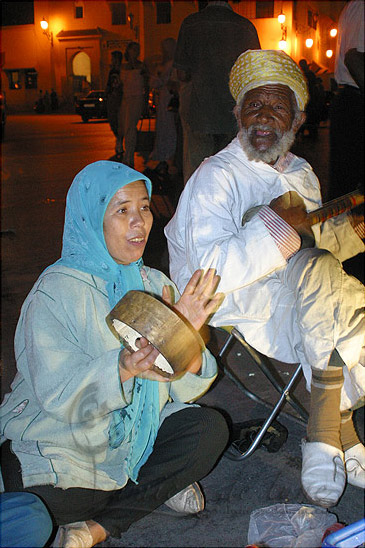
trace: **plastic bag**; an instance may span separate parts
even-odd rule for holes
[[[315,548],[321,546],[322,538],[327,528],[336,522],[338,518],[333,514],[329,513],[326,509],[312,505],[288,504],[278,504],[256,510],[251,513],[248,534],[248,544],[264,545],[269,548]]]

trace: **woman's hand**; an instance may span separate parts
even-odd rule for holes
[[[162,382],[168,382],[169,379],[161,375],[157,372],[151,369],[151,368],[160,352],[151,344],[150,344],[146,338],[142,337],[135,342],[139,349],[134,352],[129,352],[125,347],[121,352],[119,356],[119,369],[120,379],[122,383],[132,377],[138,376],[139,377],[151,380],[156,380]]]
[[[191,325],[198,331],[199,331],[206,321],[208,317],[216,311],[225,297],[223,293],[215,293],[217,287],[221,277],[215,273],[215,269],[208,269],[207,272],[200,270],[195,271],[179,300],[173,305],[169,287],[164,285],[162,296],[163,300],[169,304],[188,320]]]

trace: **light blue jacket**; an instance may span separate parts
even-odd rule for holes
[[[122,488],[128,480],[124,464],[129,448],[128,439],[115,449],[109,447],[108,432],[113,411],[127,406],[131,401],[134,378],[120,385],[118,359],[120,343],[108,328],[105,319],[110,310],[105,280],[64,266],[55,265],[46,270],[36,282],[23,305],[15,337],[15,349],[18,371],[12,385],[12,392],[6,395],[0,410],[1,439],[12,439],[12,447],[21,463],[24,486],[50,484],[63,488],[78,487],[111,490]],[[216,362],[207,349],[203,355],[203,364],[199,375],[187,373],[179,379],[169,383],[159,383],[160,423],[168,414],[180,410],[185,404],[201,397],[215,379],[217,372]],[[141,273],[145,289],[150,294],[161,295],[164,284],[172,285],[177,296],[177,289],[162,272],[143,266]]]

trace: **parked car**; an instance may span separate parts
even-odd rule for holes
[[[103,119],[107,119],[107,111],[106,96],[105,91],[101,90],[93,90],[88,93],[86,97],[81,97],[77,99],[75,105],[75,109],[76,113],[80,115],[84,123],[89,121],[88,120],[92,118]]]

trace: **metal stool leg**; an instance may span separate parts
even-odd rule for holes
[[[300,424],[305,425],[308,418],[308,413],[298,400],[290,395],[290,391],[293,387],[301,374],[302,368],[300,364],[298,364],[292,376],[286,385],[278,374],[273,373],[273,366],[268,358],[257,353],[245,340],[239,331],[233,328],[224,343],[217,357],[218,365],[227,377],[248,397],[254,401],[259,403],[266,407],[271,409],[271,413],[267,418],[256,436],[247,450],[242,453],[237,446],[232,445],[226,452],[225,455],[232,460],[243,460],[251,455],[256,450],[271,424],[279,413],[285,402],[287,402],[297,411],[301,418],[298,418],[283,412],[280,414]],[[240,342],[244,349],[253,359],[256,364],[280,394],[280,398],[275,405],[266,401],[250,390],[228,365],[223,362],[224,356],[233,342],[235,338]]]
[[[268,358],[254,350],[245,340],[239,331],[234,328],[231,333],[242,345],[247,353],[252,357],[256,364],[265,375],[280,395],[285,389],[285,384],[273,367],[272,364]],[[308,414],[306,410],[298,400],[294,396],[287,393],[285,399],[300,416],[307,422]]]
[[[301,373],[301,365],[299,364],[293,375],[288,383],[285,387],[278,401],[270,414],[262,426],[259,432],[249,447],[245,452],[241,453],[238,448],[234,449],[233,447],[228,448],[226,452],[226,456],[232,460],[243,460],[248,457],[256,450],[271,424],[279,412],[281,407],[287,398],[288,395],[299,374]]]

